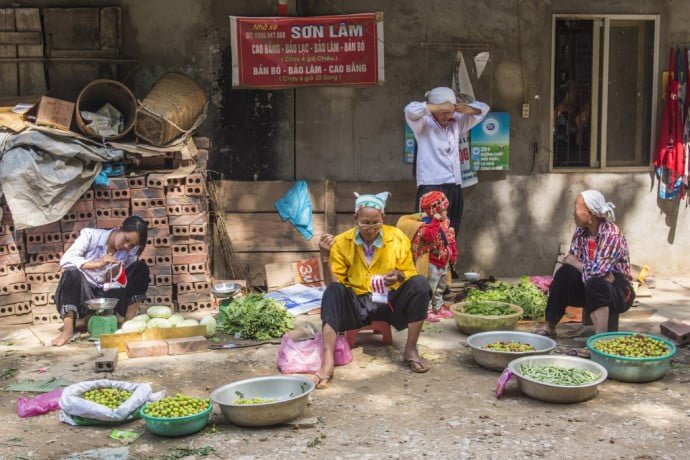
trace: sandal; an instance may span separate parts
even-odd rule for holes
[[[429,310],[427,314],[427,316],[425,320],[428,322],[439,322],[442,317],[438,314],[432,310]]]
[[[567,352],[567,355],[579,357],[585,359],[591,359],[591,354],[589,350],[585,348],[580,348],[576,349],[572,349]]]
[[[557,337],[555,331],[553,332],[546,328],[538,328],[533,331],[534,335],[535,334],[547,337],[553,338]]]
[[[451,311],[449,306],[445,304],[443,304],[437,313],[438,316],[446,319],[453,318],[453,312]]]
[[[405,365],[409,366],[412,371],[416,373],[424,373],[430,370],[431,366],[427,360],[423,358],[419,359],[409,359],[405,360]]]
[[[318,389],[327,389],[330,384],[333,378],[333,375],[327,376],[322,377],[320,374],[316,373],[314,374],[317,379],[315,388]]]

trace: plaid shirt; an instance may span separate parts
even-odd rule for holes
[[[627,243],[619,228],[611,222],[604,222],[599,226],[597,235],[592,236],[587,228],[578,227],[574,233],[570,249],[570,253],[574,255],[584,264],[582,276],[584,282],[593,277],[600,277],[612,272],[621,273],[626,279],[631,280],[629,254]]]

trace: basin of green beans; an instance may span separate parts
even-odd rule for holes
[[[523,364],[520,368],[520,373],[524,376],[540,382],[563,386],[575,386],[587,384],[596,381],[601,375],[585,369],[575,368],[571,368],[553,365],[539,365]]]

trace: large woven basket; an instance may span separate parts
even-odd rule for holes
[[[91,82],[83,88],[78,97],[75,107],[75,112],[77,125],[82,132],[88,136],[92,137],[101,138],[96,133],[91,131],[87,126],[87,122],[81,117],[81,110],[95,112],[106,103],[109,103],[124,115],[124,122],[125,126],[123,131],[117,135],[109,136],[104,139],[113,140],[119,139],[127,135],[134,128],[137,109],[137,102],[135,97],[129,89],[121,83],[113,80],[103,79],[99,79]]]
[[[204,115],[207,105],[207,97],[203,90],[192,80],[184,75],[177,73],[169,73],[164,75],[156,82],[151,90],[138,107],[135,129],[135,135],[156,146],[163,146],[183,134],[187,133],[196,128]]]

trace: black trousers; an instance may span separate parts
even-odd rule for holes
[[[584,284],[582,280],[582,275],[576,268],[571,265],[564,264],[557,270],[550,288],[545,315],[548,322],[555,325],[561,320],[567,306],[575,306],[584,308],[583,318],[590,315],[595,310],[602,307],[609,307],[609,331],[617,331],[619,315],[631,307],[635,296],[629,281],[619,273],[614,273],[615,280],[613,284],[600,277],[591,278]]]
[[[349,288],[340,283],[331,283],[327,288],[322,298],[321,317],[323,324],[328,324],[337,332],[344,332],[349,330],[358,329],[370,324],[374,321],[386,321],[399,330],[407,328],[409,323],[425,320],[430,297],[430,291],[427,279],[419,275],[415,275],[402,283],[397,290],[390,291],[388,296],[389,304],[374,303],[369,294],[357,295]]]
[[[416,212],[421,211],[419,204],[422,195],[431,191],[440,191],[444,193],[449,201],[448,215],[450,219],[450,223],[455,232],[457,238],[459,235],[459,230],[464,207],[463,193],[461,185],[453,184],[440,184],[438,185],[421,185],[417,187],[416,205]]]
[[[62,318],[70,311],[74,312],[77,318],[83,318],[92,313],[83,303],[87,300],[98,298],[117,298],[118,302],[115,309],[116,314],[124,316],[129,305],[146,299],[146,294],[149,284],[149,269],[144,261],[139,260],[126,268],[127,280],[127,287],[105,291],[101,288],[90,286],[82,272],[77,269],[64,270],[55,293],[55,302],[58,311]]]

